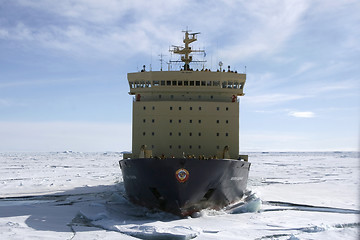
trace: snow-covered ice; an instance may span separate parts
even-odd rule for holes
[[[0,239],[157,239],[194,239],[198,240],[213,239],[286,239],[294,240],[301,239],[358,239],[360,226],[359,181],[359,152],[282,153],[249,153],[249,160],[252,164],[249,177],[248,190],[244,201],[219,211],[211,210],[204,210],[192,217],[181,219],[170,214],[148,209],[134,205],[126,200],[121,173],[117,163],[121,158],[121,153],[84,153],[65,152],[61,153],[0,153]]]

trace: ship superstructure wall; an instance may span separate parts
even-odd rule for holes
[[[239,102],[233,102],[178,101],[135,101],[133,104],[133,154],[139,153],[143,145],[148,150],[152,150],[152,157],[180,157],[187,156],[212,158],[216,157],[223,158],[224,149],[227,145],[230,158],[237,158],[239,153]]]

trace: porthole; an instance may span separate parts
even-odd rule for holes
[[[169,135],[172,136],[172,132],[170,132]]]
[[[143,132],[143,136],[147,135],[145,134],[147,133]]]

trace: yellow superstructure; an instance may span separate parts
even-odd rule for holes
[[[130,88],[129,95],[134,95],[133,108],[132,151],[132,158],[155,157],[163,158],[168,157],[225,158],[237,159],[239,155],[239,106],[238,97],[244,95],[243,90],[246,79],[246,74],[230,71],[230,67],[227,71],[215,71],[205,70],[197,71],[189,70],[189,63],[192,59],[188,53],[193,51],[188,45],[184,48],[175,50],[182,54],[188,54],[181,59],[185,63],[183,71],[144,71],[133,73],[128,73],[128,80]],[[189,34],[186,30],[184,42],[191,35],[196,40],[194,35]]]

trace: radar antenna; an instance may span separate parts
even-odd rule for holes
[[[205,51],[203,50],[194,50],[188,45],[191,43],[198,40],[196,39],[197,34],[200,34],[200,32],[192,33],[191,34],[188,30],[184,31],[185,32],[185,36],[183,40],[183,41],[185,45],[184,47],[180,46],[176,46],[172,45],[173,49],[171,49],[168,51],[175,53],[173,54],[178,54],[182,55],[181,57],[181,62],[185,62],[184,63],[184,70],[190,70],[190,65],[189,67],[190,62],[207,62],[205,61],[193,61],[192,57],[190,54],[194,52],[203,52],[205,55]],[[180,61],[169,61],[172,62],[180,62]]]

